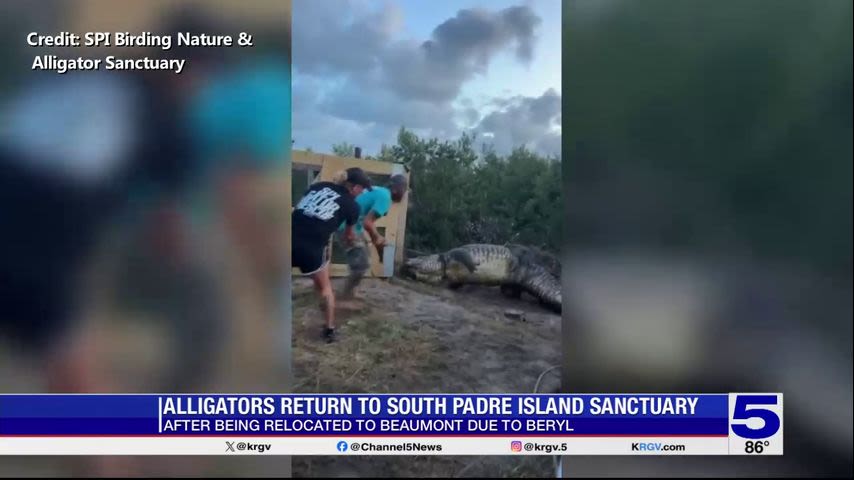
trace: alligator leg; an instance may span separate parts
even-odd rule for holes
[[[544,307],[557,313],[561,313],[562,311],[562,305],[558,303],[555,303],[547,301],[541,298],[539,299],[538,300],[539,304]]]
[[[460,248],[456,248],[451,250],[446,254],[448,261],[453,260],[462,264],[468,269],[470,273],[474,273],[476,269],[477,264],[470,252],[464,249]]]

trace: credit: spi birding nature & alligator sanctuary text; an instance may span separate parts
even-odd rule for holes
[[[92,47],[125,47],[158,48],[169,51],[173,45],[173,35],[156,35],[149,32],[134,34],[127,32],[88,32],[83,35],[65,32],[55,35],[42,35],[37,32],[30,32],[27,37],[27,44],[33,47],[57,47],[61,48]],[[109,70],[170,70],[179,75],[183,70],[187,59],[143,57],[139,58],[123,58],[112,55],[101,58],[72,57],[68,58],[55,54],[47,54],[34,57],[31,70],[51,70],[61,74],[76,70],[98,70],[102,68]],[[231,47],[236,43],[231,35],[192,34],[180,31],[174,38],[177,45],[203,48],[210,47]],[[237,43],[241,46],[251,46],[251,36],[241,32],[242,42]]]

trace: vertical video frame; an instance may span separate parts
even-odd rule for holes
[[[436,5],[402,0],[383,3],[321,1],[295,3],[293,15],[293,152],[292,157],[293,393],[555,393],[560,391],[561,326],[561,268],[558,254],[562,233],[561,148],[560,2],[520,2],[491,6],[463,0]],[[547,457],[313,457],[293,457],[293,476],[347,475],[460,476],[555,475],[554,459]]]

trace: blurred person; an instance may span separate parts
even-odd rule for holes
[[[247,203],[255,190],[272,173],[285,173],[290,151],[288,136],[290,128],[290,74],[288,65],[273,58],[248,60],[216,75],[199,93],[192,106],[191,117],[194,138],[201,151],[200,156],[208,173],[206,187],[209,199],[219,202],[228,217],[229,228],[246,254],[254,258],[254,267],[260,275],[269,274],[278,279],[284,271],[279,268],[267,271],[272,266],[268,244],[262,251],[256,248],[266,244],[270,227],[281,226],[286,217],[278,216],[278,222],[274,224],[252,209],[258,206]],[[286,213],[286,206],[280,205],[279,210]]]
[[[257,391],[264,389],[280,390],[284,381],[280,370],[284,337],[271,336],[284,322],[282,304],[287,288],[288,195],[284,186],[289,182],[290,130],[290,67],[285,59],[274,55],[252,57],[233,62],[213,73],[191,100],[187,118],[203,177],[188,199],[188,213],[198,245],[195,252],[214,274],[224,291],[222,309],[226,318],[227,343],[220,348],[217,366],[222,387],[233,390],[240,384],[242,389]],[[264,365],[264,368],[252,368],[252,375],[246,375],[246,365]]]
[[[182,75],[151,76],[152,95],[164,104],[152,110],[175,117],[162,125],[151,115],[152,132],[158,132],[157,143],[177,139],[181,145],[169,161],[162,158],[148,165],[148,171],[157,171],[173,182],[157,181],[156,209],[147,232],[154,236],[149,244],[149,290],[163,296],[157,307],[174,333],[178,358],[170,372],[170,391],[280,391],[286,382],[282,377],[278,337],[286,269],[284,237],[287,231],[287,193],[280,185],[288,185],[287,170],[290,148],[290,66],[282,55],[260,56],[242,54],[240,58],[229,58],[224,49],[190,48],[183,52],[174,48],[165,54],[189,59]],[[213,34],[221,28],[189,11],[171,30]],[[207,469],[197,459],[190,466],[177,463],[170,468]],[[161,147],[154,143],[149,158],[157,156]],[[150,190],[140,189],[140,196],[151,195]],[[135,271],[130,271],[130,282],[136,281]]]
[[[0,198],[2,205],[3,234],[0,243],[0,295],[3,302],[0,327],[22,351],[34,354],[46,369],[48,391],[69,393],[101,391],[103,387],[92,375],[91,342],[79,333],[83,274],[103,232],[116,212],[121,199],[122,179],[129,166],[128,156],[135,141],[130,119],[134,106],[133,90],[114,75],[71,75],[61,79],[40,77],[3,106],[4,123],[0,135]]]
[[[124,313],[132,311],[155,316],[170,334],[176,354],[165,387],[170,391],[204,391],[217,388],[211,382],[224,381],[220,368],[238,369],[237,362],[260,343],[272,327],[256,323],[271,318],[270,313],[261,313],[262,319],[248,314],[246,305],[237,305],[257,292],[268,298],[251,300],[257,304],[282,294],[268,284],[283,277],[282,231],[286,225],[285,202],[263,184],[286,181],[270,173],[283,174],[288,159],[289,82],[287,63],[274,58],[268,60],[228,58],[224,49],[176,47],[161,54],[187,59],[187,66],[180,75],[146,71],[134,76],[140,97],[141,140],[134,156],[134,182],[128,193],[130,208],[125,213],[120,245],[114,248],[119,257],[111,272]],[[214,20],[191,9],[177,14],[165,32],[226,33]],[[248,380],[249,376],[233,373],[233,377]],[[179,347],[192,342],[193,350]],[[244,334],[251,329],[252,339]]]
[[[194,194],[208,174],[201,155],[202,151],[193,131],[192,117],[197,99],[215,74],[227,67],[222,49],[178,47],[165,51],[158,49],[151,54],[187,59],[187,66],[180,75],[158,71],[141,71],[130,74],[140,100],[136,118],[139,130],[139,142],[133,153],[133,166],[127,191],[128,205],[112,253],[119,257],[108,274],[116,285],[122,313],[139,312],[159,318],[178,346],[193,343],[194,349],[178,348],[167,378],[157,388],[173,391],[195,391],[202,389],[212,374],[210,364],[224,333],[222,289],[211,270],[198,253],[199,233],[194,231],[192,209]],[[210,19],[191,9],[174,14],[163,32],[188,32],[195,34],[218,31],[219,27]]]
[[[183,238],[185,227],[178,207],[183,189],[193,180],[194,164],[186,126],[182,123],[183,99],[190,96],[191,81],[199,78],[188,71],[182,76],[144,72],[128,75],[81,71],[60,76],[32,75],[37,80],[4,104],[0,167],[4,234],[0,244],[0,295],[3,299],[1,335],[6,335],[23,355],[33,357],[43,367],[45,387],[35,389],[52,393],[116,392],[131,388],[104,368],[103,354],[118,340],[107,336],[128,319],[114,314],[99,321],[99,303],[114,293],[115,269],[128,267],[121,255],[124,247],[147,259],[149,270],[167,271],[162,278],[184,271],[182,281],[195,295],[168,327],[182,343],[194,342],[197,348],[181,350],[193,353],[170,369],[169,389],[179,391],[188,378],[200,377],[200,368],[207,352],[200,323],[216,324],[207,303],[216,296],[188,260]],[[135,470],[128,461],[117,457],[81,458],[85,474],[113,475]],[[166,303],[161,291],[148,298],[135,277],[142,271],[131,265],[125,299],[135,302],[148,301],[160,310]],[[203,319],[193,312],[207,313]]]
[[[210,48],[176,48],[148,53],[187,58],[187,66],[179,76],[170,72],[74,72],[62,75],[35,73],[37,81],[13,96],[0,112],[0,222],[5,230],[0,245],[0,340],[10,340],[16,351],[35,358],[44,368],[47,387],[35,390],[62,393],[106,392],[152,388],[170,391],[215,391],[216,360],[223,357],[222,341],[231,339],[227,321],[250,323],[243,314],[226,309],[236,295],[217,262],[239,249],[260,264],[272,258],[270,250],[281,250],[282,234],[269,234],[287,224],[284,214],[279,220],[269,213],[287,208],[275,195],[256,195],[252,187],[272,171],[285,172],[289,151],[290,92],[289,63],[278,58],[227,62],[224,49]],[[150,357],[169,358],[165,377],[132,378],[104,375],[113,365],[103,362],[105,346],[127,355],[120,338],[103,337],[102,332],[133,319],[141,309],[147,321],[153,312],[170,335],[136,349]],[[214,33],[218,28],[192,10],[177,16],[165,32]],[[83,474],[116,475],[140,470],[117,457],[96,457]],[[212,246],[210,232],[227,223],[231,242]],[[121,310],[100,318],[91,296]],[[282,269],[277,258],[269,262],[282,280]],[[100,280],[99,286],[82,281],[87,278]],[[269,291],[279,299],[283,293],[277,288]],[[259,335],[269,341],[269,328]]]
[[[380,234],[376,226],[376,221],[388,214],[392,204],[401,202],[408,189],[407,178],[401,174],[391,176],[388,187],[376,186],[361,193],[356,199],[359,209],[359,218],[355,228],[355,240],[349,243],[345,242],[339,242],[345,248],[349,273],[341,295],[342,299],[350,300],[355,298],[355,290],[370,268],[370,254],[364,240],[365,232],[380,253],[387,240]],[[343,226],[338,232],[343,233]]]
[[[113,362],[103,360],[108,348],[127,349],[120,337],[110,337],[129,320],[125,315],[100,316],[104,301],[113,302],[115,267],[128,267],[121,256],[124,246],[147,259],[151,270],[181,271],[187,265],[180,239],[183,227],[177,206],[183,188],[193,180],[193,157],[181,113],[205,62],[195,61],[196,69],[177,76],[160,72],[72,72],[61,76],[48,72],[31,73],[31,82],[3,105],[2,150],[0,162],[4,236],[0,243],[0,288],[3,300],[1,334],[8,337],[24,357],[33,357],[43,370],[45,387],[29,387],[52,393],[116,392],[138,387],[128,385],[111,370]],[[133,470],[128,463],[112,456],[83,459],[83,473],[112,475]],[[169,373],[175,375],[168,388],[175,389],[188,377],[199,376],[199,362],[179,362]],[[196,337],[188,326],[200,321],[187,321],[193,310],[184,308],[184,314],[167,326],[184,343]],[[161,294],[146,298],[137,281],[123,292],[133,302],[165,303]],[[194,285],[193,291],[211,292],[200,285],[198,273],[194,278],[186,274],[183,283]],[[204,358],[204,342],[196,341],[195,358]],[[196,295],[194,311],[205,311],[205,302]],[[207,49],[185,53],[197,60]],[[131,268],[128,277],[140,273],[140,268]],[[136,378],[133,385],[146,384],[144,379]]]
[[[312,185],[298,203],[292,214],[292,262],[303,274],[311,277],[321,301],[321,307],[324,312],[325,320],[323,335],[328,344],[335,340],[335,321],[334,317],[335,297],[330,280],[328,247],[333,234],[343,225],[344,242],[351,244],[357,239],[353,229],[358,220],[359,207],[355,200],[363,191],[372,189],[370,178],[359,168],[352,168],[337,173],[333,182],[319,182]]]

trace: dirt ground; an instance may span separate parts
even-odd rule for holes
[[[358,290],[360,300],[338,309],[339,341],[329,346],[320,340],[322,317],[310,283],[299,279],[294,284],[294,356],[294,392],[349,393],[532,393],[542,373],[561,362],[561,317],[542,308],[531,298],[516,300],[503,297],[497,288],[467,286],[454,291],[403,280],[366,279]],[[343,477],[360,476],[401,477],[405,476],[482,477],[554,477],[553,457],[514,457],[510,456],[448,457],[301,457],[293,457],[293,475],[298,477],[319,476]],[[553,369],[542,376],[538,389],[540,393],[558,392],[560,385],[560,369]],[[509,309],[524,312],[524,320],[507,318],[503,313]]]

